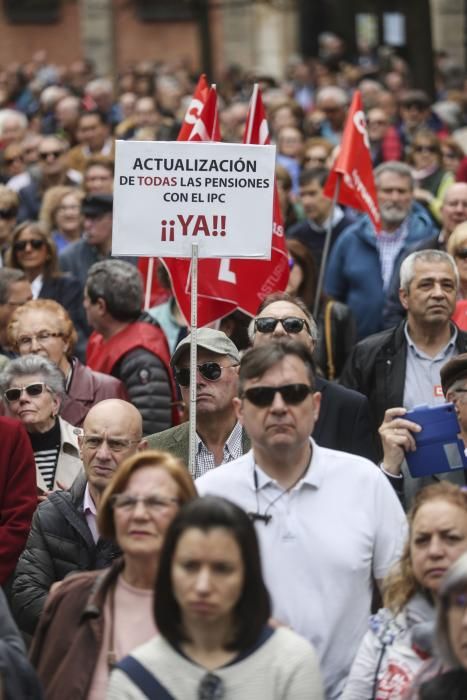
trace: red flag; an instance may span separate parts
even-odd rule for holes
[[[236,302],[229,299],[224,299],[222,293],[216,286],[222,264],[218,259],[200,259],[198,263],[198,307],[197,312],[198,326],[204,326],[227,315],[236,309]],[[163,261],[171,280],[173,292],[180,309],[189,324],[191,316],[191,282],[190,278],[191,264],[191,259],[175,258],[164,258]],[[205,94],[205,104],[196,123],[192,127],[188,140],[199,141],[220,141],[217,107],[217,93],[214,85]],[[182,140],[181,131],[177,140]]]
[[[202,326],[226,316],[237,308],[251,315],[255,314],[260,303],[268,294],[286,288],[289,273],[288,256],[285,244],[284,231],[277,193],[275,189],[273,219],[273,238],[271,260],[225,259],[200,259],[198,265],[198,325]],[[172,279],[174,294],[186,319],[190,319],[190,286],[189,273],[191,260],[171,258],[163,260]],[[244,143],[265,144],[270,143],[267,123],[259,89],[255,85],[244,133]],[[215,89],[212,87],[198,124],[193,129],[190,140],[220,140],[217,122],[217,103],[215,99]]]
[[[339,154],[326,183],[323,192],[328,198],[333,198],[336,188],[338,179],[340,179],[340,187],[337,201],[367,213],[372,221],[378,233],[381,229],[381,218],[378,207],[376,191],[373,175],[372,164],[368,137],[360,92],[356,90],[354,94],[344,130]]]
[[[207,98],[209,90],[209,86],[207,82],[206,75],[202,74],[200,77],[194,93],[185,115],[183,123],[178,136],[177,140],[182,141],[190,140],[190,136],[193,128],[200,116]]]

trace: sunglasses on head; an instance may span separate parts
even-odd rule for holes
[[[0,209],[0,219],[11,219],[16,217],[17,213],[17,209],[15,207],[11,207],[7,209]]]
[[[53,157],[55,159],[59,158],[62,155],[63,151],[59,150],[56,151],[42,152],[39,153],[39,157],[44,161],[48,159],[49,157]]]
[[[255,319],[255,330],[261,333],[270,334],[268,333],[273,333],[278,323],[282,323],[281,324],[286,333],[293,334],[299,334],[305,327],[309,334],[310,333],[310,329],[306,320],[298,317],[288,317],[280,319],[271,317],[262,317]]]
[[[459,250],[455,253],[455,257],[459,258],[463,260],[467,259],[467,249],[464,248]]]
[[[28,385],[24,387],[13,387],[5,390],[4,394],[5,398],[9,403],[14,402],[19,400],[24,390],[29,397],[33,397],[41,395],[44,391],[48,389],[45,383],[41,382],[37,382]]]
[[[306,384],[297,383],[287,385],[271,387],[265,386],[259,386],[250,388],[244,391],[241,398],[246,398],[249,402],[258,407],[265,407],[269,406],[273,403],[276,393],[280,393],[282,399],[286,404],[295,405],[302,403],[313,390],[312,387]]]
[[[30,239],[32,240],[20,241],[16,241],[13,245],[13,250],[16,252],[24,252],[26,248],[29,244],[33,250],[40,250],[44,246],[45,242],[41,239]]]
[[[222,370],[226,368],[221,366],[218,362],[207,362],[196,366],[202,376],[209,381],[217,381],[221,376]],[[175,368],[175,377],[179,385],[184,387],[188,387],[190,383],[190,368]],[[230,368],[238,365],[229,365]]]

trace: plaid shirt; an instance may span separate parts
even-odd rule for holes
[[[223,458],[222,463],[230,462],[242,456],[243,452],[242,445],[242,437],[243,433],[242,426],[237,422],[234,427],[223,448]],[[217,466],[215,462],[213,453],[207,448],[199,436],[197,434],[196,466],[193,478],[196,479]]]
[[[395,259],[400,251],[407,236],[408,232],[407,220],[405,220],[401,226],[393,233],[388,233],[383,230],[376,238],[376,241],[379,254],[383,281],[383,288],[386,292],[390,283],[393,271]]]

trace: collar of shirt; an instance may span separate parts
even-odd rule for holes
[[[242,455],[242,440],[243,432],[241,424],[237,421],[232,431],[224,444],[224,454],[227,452],[231,460],[236,459]],[[198,434],[196,434],[197,440],[197,454],[200,455],[203,451],[203,450],[210,454],[212,454],[210,450],[206,446]]]
[[[97,515],[97,509],[90,493],[89,487],[89,483],[87,483],[85,489],[83,500],[83,510],[86,515],[89,514],[93,515],[95,518]]]
[[[291,490],[302,487],[305,484],[315,488],[319,488],[325,475],[325,460],[320,448],[314,440],[310,437],[310,442],[312,450],[312,455],[306,473]],[[252,458],[253,474],[255,468],[257,475],[257,492],[268,486],[272,485],[279,489],[285,490],[271,477],[257,465],[254,456],[254,450],[252,450]],[[252,486],[255,487],[254,476],[252,479]]]
[[[331,216],[329,217],[320,225],[308,218],[308,222],[312,230],[321,233],[326,233],[326,232],[330,222],[332,227],[334,227],[343,219],[344,213],[342,209],[338,206],[336,206]]]
[[[454,324],[450,324],[451,332],[451,337],[448,343],[439,351],[435,357],[432,357],[426,354],[417,347],[411,338],[408,329],[408,325],[407,321],[404,325],[404,332],[408,346],[413,353],[419,357],[424,359],[428,359],[431,361],[441,359],[455,346],[458,334],[457,328]]]
[[[402,240],[407,236],[408,231],[408,227],[407,223],[408,219],[407,217],[402,223],[398,229],[393,232],[389,232],[382,229],[378,237],[378,241],[383,242],[398,242]]]
[[[34,279],[31,283],[31,288],[33,299],[37,299],[38,298],[43,285],[43,275],[41,274],[34,278]]]

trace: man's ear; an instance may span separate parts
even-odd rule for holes
[[[243,426],[243,400],[237,397],[234,397],[232,401],[233,401],[233,406],[235,411],[236,417],[240,424]]]
[[[144,439],[141,439],[137,446],[137,451],[143,451],[147,449],[148,449],[148,443],[147,439],[143,438]]]
[[[408,300],[409,294],[405,289],[401,288],[399,290],[399,297],[401,304],[405,310],[408,310]]]
[[[107,314],[107,305],[105,299],[101,297],[99,297],[96,302],[95,305],[100,315],[103,316]]]

